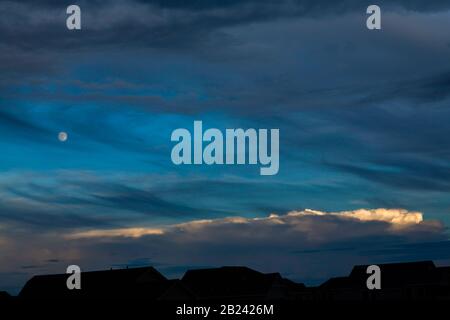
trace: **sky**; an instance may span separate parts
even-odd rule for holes
[[[330,277],[348,273],[354,264],[425,260],[433,260],[438,264],[450,264],[449,215],[450,201],[450,3],[444,0],[371,2],[360,1],[262,0],[183,1],[165,0],[77,1],[82,13],[82,29],[74,32],[66,29],[66,7],[59,1],[1,1],[0,6],[0,289],[16,294],[32,274],[64,273],[68,265],[77,264],[85,271],[133,266],[152,265],[169,277],[179,277],[186,269],[241,264],[266,272],[279,272],[293,280],[315,285]],[[255,165],[173,165],[170,156],[174,144],[169,137],[176,128],[192,129],[195,120],[202,120],[204,128],[278,128],[280,132],[280,168],[277,175],[261,176]],[[382,7],[382,30],[366,29],[366,8],[373,3]],[[59,131],[68,133],[67,142],[58,141]]]

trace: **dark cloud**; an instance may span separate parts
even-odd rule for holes
[[[48,176],[41,174],[28,174],[14,175],[0,182],[0,191],[4,199],[0,204],[0,224],[4,223],[19,229],[48,231],[69,228],[83,228],[115,226],[146,221],[153,219],[164,221],[190,217],[197,217],[206,216],[213,217],[221,214],[224,210],[212,208],[205,208],[192,201],[192,191],[198,194],[198,190],[191,189],[187,199],[181,199],[173,196],[173,192],[181,192],[176,184],[160,182],[149,183],[142,177],[137,180],[131,176],[123,176],[121,183],[115,178],[110,178],[90,173],[67,174],[61,172],[55,174],[50,180]],[[174,189],[168,193],[167,187]],[[166,188],[159,189],[164,184]],[[19,198],[20,202],[12,200]]]
[[[417,261],[420,260],[426,260],[428,257],[433,256],[439,257],[446,260],[450,259],[450,241],[440,241],[436,242],[430,241],[429,242],[417,243],[395,244],[389,245],[382,248],[372,248],[369,250],[364,250],[360,253],[364,254],[382,257],[386,256],[390,256],[391,261],[410,261],[414,259]]]
[[[401,189],[405,189],[427,191],[447,192],[450,188],[448,180],[449,173],[447,167],[438,167],[437,165],[421,166],[420,162],[418,162],[410,169],[412,170],[405,171],[401,164],[397,162],[391,168],[381,169],[366,167],[360,165],[342,164],[332,164],[331,166],[345,172],[348,172],[362,177],[369,180]]]
[[[398,83],[392,83],[384,89],[379,88],[379,91],[372,94],[369,93],[367,97],[361,100],[360,103],[364,105],[374,105],[394,101],[405,100],[419,105],[424,103],[428,103],[444,101],[450,96],[450,72],[439,73],[431,77],[427,77],[416,80],[411,80]]]
[[[196,208],[192,207],[181,205],[163,199],[159,196],[156,195],[156,192],[143,190],[136,188],[123,185],[109,185],[108,187],[103,186],[100,193],[93,192],[93,198],[97,201],[97,205],[127,210],[136,211],[142,214],[167,218],[198,215],[205,214],[205,211],[196,212]],[[211,210],[211,215],[215,210]]]
[[[86,215],[86,213],[74,212],[71,210],[58,211],[50,205],[45,209],[45,206],[35,207],[28,205],[15,205],[0,203],[0,223],[17,230],[53,230],[70,229],[77,226],[80,227],[93,226],[112,226],[116,225],[114,217],[91,217]]]
[[[81,52],[88,50],[103,48],[107,50],[120,47],[123,51],[132,48],[154,48],[183,50],[199,47],[203,50],[216,46],[223,47],[228,38],[219,30],[225,27],[247,25],[257,22],[273,21],[298,17],[313,17],[317,19],[348,13],[360,12],[361,16],[365,16],[365,9],[370,3],[362,3],[358,1],[314,1],[310,0],[288,1],[234,1],[82,1],[78,3],[83,9],[83,30],[79,32],[68,32],[65,27],[65,7],[58,2],[5,2],[0,9],[4,18],[0,23],[0,35],[6,48],[10,50],[22,48],[21,60],[27,60],[24,53],[33,49],[37,60],[22,64],[22,68],[36,68],[43,67],[42,63],[35,62],[45,58],[50,60],[45,64],[50,68],[54,66],[55,59],[60,57],[58,52]],[[450,7],[446,1],[432,1],[425,4],[420,1],[386,1],[378,4],[390,10],[398,8],[420,12],[432,10],[444,10]],[[71,59],[76,59],[77,55],[71,55]],[[10,72],[18,72],[17,67]],[[13,60],[12,65],[18,65]]]

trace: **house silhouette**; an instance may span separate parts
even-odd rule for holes
[[[170,283],[168,279],[152,267],[144,267],[140,268],[134,268],[114,270],[86,272],[81,273],[81,290],[68,290],[66,282],[70,274],[44,275],[35,276],[26,283],[19,295],[20,298],[29,299],[70,299],[74,298],[87,299],[130,299],[137,298],[154,300],[164,292],[168,287]]]
[[[363,265],[355,266],[347,277],[340,277],[332,278],[325,282],[318,288],[317,292],[319,300],[326,300],[341,301],[345,300],[354,301],[378,301],[401,300],[441,300],[450,298],[450,267],[436,267],[432,261],[420,261],[418,262],[383,264],[379,264],[381,272],[381,290],[368,290],[366,282],[369,275],[366,271],[369,265]]]
[[[274,300],[287,299],[294,296],[296,292],[304,290],[305,286],[302,284],[298,284],[286,279],[282,278],[279,273],[262,273],[246,267],[234,266],[227,267],[192,270],[187,271],[181,280],[182,285],[195,295],[196,299],[219,300],[227,299],[240,300]]]

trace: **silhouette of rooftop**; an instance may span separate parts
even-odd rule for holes
[[[196,294],[197,297],[210,299],[231,298],[242,299],[281,298],[285,296],[286,289],[292,289],[304,286],[287,280],[282,278],[279,273],[269,273],[265,274],[246,267],[234,266],[227,267],[192,270],[187,271],[182,279],[182,283]]]
[[[82,272],[82,290],[68,290],[66,283],[69,274],[44,275],[35,276],[27,282],[18,296],[25,298],[65,298],[81,296],[93,298],[99,297],[102,298],[144,297],[153,298],[159,295],[167,286],[167,279],[153,267],[142,267],[140,268],[118,269],[113,270]]]
[[[368,265],[363,265],[355,266],[347,277],[338,277],[329,279],[319,286],[318,291],[319,300],[352,300],[354,301],[363,300],[440,300],[445,299],[450,300],[450,267],[436,267],[432,261],[421,261],[417,262],[413,262],[382,264],[378,264],[381,272],[381,290],[368,290],[366,282],[370,274],[366,274]]]

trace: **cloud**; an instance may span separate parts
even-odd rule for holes
[[[6,246],[7,245],[7,241],[6,238],[2,237],[0,237],[0,248],[2,248]],[[0,229],[1,231],[1,227]]]
[[[363,223],[372,223],[379,228],[378,222],[385,223],[382,231],[395,233],[400,228],[408,229],[408,227],[415,232],[419,230],[426,231],[440,231],[443,227],[440,223],[433,221],[424,221],[422,212],[412,212],[405,209],[393,209],[379,208],[377,209],[362,209],[350,211],[334,212],[326,212],[308,209],[300,211],[291,211],[284,215],[272,214],[267,217],[257,218],[233,217],[214,219],[195,220],[159,228],[127,228],[103,230],[92,230],[81,232],[76,232],[68,235],[68,239],[107,237],[128,237],[137,238],[149,235],[163,235],[169,237],[181,234],[194,235],[204,238],[203,232],[212,238],[219,237],[221,232],[228,233],[234,228],[244,228],[256,236],[266,236],[268,241],[273,235],[265,232],[272,227],[277,230],[282,229],[289,232],[296,233],[300,236],[317,232],[317,236],[321,238],[329,236],[327,232],[331,229],[324,230],[320,228],[322,221],[332,222],[336,225],[343,224],[356,224],[361,223],[361,227],[367,228]],[[317,228],[310,224],[317,224]],[[241,237],[237,233],[234,237]],[[372,231],[368,227],[367,232]],[[338,236],[338,230],[334,230]],[[321,230],[325,234],[320,234]]]
[[[83,232],[76,232],[71,234],[67,236],[67,239],[92,238],[118,237],[128,237],[137,238],[148,235],[159,235],[163,234],[163,230],[159,229],[141,228],[126,228],[122,229],[102,230],[91,230]]]
[[[391,223],[392,225],[405,226],[416,224],[420,224],[423,220],[423,214],[419,212],[411,212],[407,210],[403,209],[390,209],[380,208],[378,209],[362,209],[350,211],[346,211],[334,213],[332,212],[330,213],[307,209],[304,211],[297,211],[289,212],[288,215],[295,216],[313,215],[317,215],[322,216],[331,215],[339,217],[346,217],[363,221],[381,221]]]
[[[115,172],[108,174],[103,174],[93,171],[56,170],[51,173],[40,172],[13,171],[0,175],[0,194],[3,198],[0,202],[0,222],[10,227],[45,232],[76,228],[110,228],[124,225],[141,224],[145,221],[166,220],[178,221],[182,218],[203,216],[207,214],[211,216],[218,213],[197,206],[191,202],[178,200],[174,196],[170,196],[172,187],[177,185],[178,179],[152,174],[147,175]],[[168,189],[160,190],[163,185]]]

